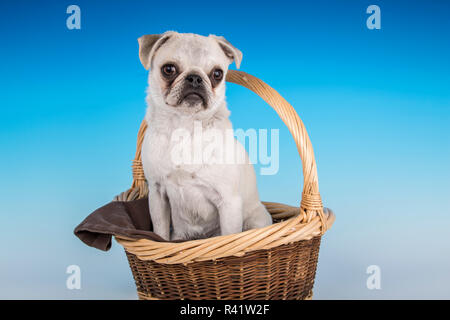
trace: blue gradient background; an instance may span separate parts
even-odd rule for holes
[[[72,233],[74,227],[89,213],[129,187],[131,180],[130,163],[134,156],[136,133],[145,111],[146,72],[139,63],[136,39],[143,34],[172,30],[224,36],[245,54],[241,69],[264,79],[292,103],[308,128],[318,163],[320,188],[325,205],[333,209],[337,216],[336,223],[323,239],[315,287],[315,299],[450,298],[450,190],[449,186],[450,54],[450,1],[267,1],[249,2],[228,0],[187,2],[139,1],[1,1],[0,6],[0,226],[0,298],[46,298],[69,299],[88,298],[136,299],[135,287],[122,248],[115,243],[107,253],[85,246]],[[257,96],[235,85],[229,85],[227,95],[235,128],[280,128],[280,170],[277,175],[257,177],[262,200],[299,204],[302,185],[301,165],[292,138],[275,113]],[[66,290],[66,267],[72,264],[80,265],[82,273],[82,290]],[[71,3],[81,6],[82,30],[66,29],[66,9]],[[381,30],[367,30],[365,9],[371,4],[379,5],[382,13]],[[381,290],[368,290],[366,268],[373,263],[381,268]]]

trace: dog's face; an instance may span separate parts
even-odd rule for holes
[[[160,35],[147,35],[139,38],[139,55],[142,63],[146,69],[151,69],[149,76],[149,88],[148,92],[156,107],[165,108],[184,113],[193,114],[215,110],[225,99],[225,77],[230,63],[234,60],[238,68],[242,57],[242,53],[221,37],[211,35],[207,37],[193,34],[182,34],[174,32],[167,32]]]

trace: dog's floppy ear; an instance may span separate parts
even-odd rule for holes
[[[233,62],[233,59],[235,63],[238,70],[239,69],[242,59],[243,55],[241,51],[236,48],[222,36],[210,35],[210,37],[214,38],[218,43],[228,58],[229,57]]]
[[[145,69],[149,69],[151,65],[152,58],[157,49],[163,45],[175,32],[171,31],[168,31],[162,34],[145,35],[138,38],[139,48],[139,57],[141,62]]]

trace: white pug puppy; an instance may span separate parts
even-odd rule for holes
[[[168,32],[159,35],[146,35],[139,38],[139,57],[144,67],[151,70],[148,79],[146,120],[148,124],[142,148],[142,158],[144,171],[149,187],[149,207],[155,233],[167,240],[194,239],[238,233],[248,229],[264,227],[272,223],[271,217],[259,199],[254,170],[242,145],[232,136],[232,148],[222,149],[226,153],[234,153],[235,158],[246,159],[245,163],[219,163],[215,161],[180,163],[173,159],[173,149],[181,143],[173,139],[173,135],[181,129],[193,135],[196,127],[200,126],[203,137],[212,131],[225,133],[233,130],[225,100],[225,79],[229,64],[234,60],[238,68],[243,54],[222,37],[211,35],[207,37],[194,34],[182,34],[175,32]],[[183,146],[196,153],[195,148],[183,142]],[[207,145],[202,140],[200,153]]]

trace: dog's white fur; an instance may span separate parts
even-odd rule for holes
[[[184,128],[193,134],[194,122],[201,123],[204,135],[210,130],[220,130],[224,132],[232,128],[225,100],[225,77],[229,64],[234,60],[238,67],[243,55],[223,38],[211,35],[207,37],[193,34],[182,34],[174,32],[167,32],[161,35],[152,35],[144,36],[139,39],[141,61],[144,67],[151,69],[148,79],[146,120],[148,124],[142,148],[142,158],[144,171],[149,187],[149,206],[154,232],[163,238],[168,240],[201,238],[238,233],[248,229],[264,227],[272,223],[270,215],[259,200],[254,170],[242,145],[234,139],[234,152],[241,155],[247,160],[245,164],[217,164],[213,163],[193,164],[175,164],[172,160],[170,151],[173,146],[171,135],[175,129]],[[190,103],[179,98],[185,76],[193,72],[200,75],[205,84],[205,103]],[[161,67],[168,62],[179,65],[180,73],[169,88],[161,73]],[[214,88],[208,75],[213,67],[220,67],[223,71],[223,80]]]

